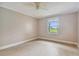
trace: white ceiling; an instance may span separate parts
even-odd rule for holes
[[[70,13],[74,12],[79,11],[79,2],[40,2],[40,8],[38,9],[36,9],[35,4],[32,2],[5,2],[1,4],[0,2],[1,7],[7,8],[13,10],[24,14],[30,16],[37,18],[41,18],[46,17],[53,15],[61,14],[66,13]]]

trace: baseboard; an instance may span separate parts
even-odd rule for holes
[[[61,42],[70,44],[74,44],[77,45],[77,43],[75,42],[64,41],[62,40],[52,39],[44,37],[35,37],[22,41],[11,44],[5,45],[6,46],[1,46],[0,49],[1,50],[13,47],[17,46],[26,42],[27,42],[41,38],[40,39],[50,40],[49,39],[53,41]],[[78,47],[79,47],[79,46],[78,45]]]
[[[52,39],[45,37],[39,37],[39,39],[43,39],[48,40],[50,39],[50,41],[54,41],[64,43],[76,45],[78,44],[75,42],[66,41],[62,40],[54,39],[50,38]]]
[[[37,37],[36,37],[22,41],[11,44],[5,45],[6,46],[1,46],[0,49],[1,50],[13,47],[17,46],[26,42],[27,42],[37,39]]]

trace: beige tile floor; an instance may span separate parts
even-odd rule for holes
[[[18,46],[6,49],[0,51],[0,56],[79,56],[79,50],[76,48],[70,47],[70,46],[57,43],[53,42],[50,42],[42,40],[35,40],[37,41],[33,41],[26,43],[23,44]]]

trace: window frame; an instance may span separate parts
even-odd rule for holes
[[[49,34],[58,34],[60,30],[60,17],[52,17],[48,19],[47,22],[47,29],[49,30],[47,30]],[[57,18],[58,18],[58,25],[57,32],[50,32],[49,29],[50,31],[49,26],[49,22],[53,20],[53,19]]]

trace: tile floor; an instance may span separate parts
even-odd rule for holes
[[[52,42],[41,40],[37,40],[35,41],[31,41],[27,43],[25,43],[21,45],[14,47],[6,49],[0,51],[0,56],[79,56],[79,50],[77,48],[71,47],[67,45],[60,44],[58,43]]]

